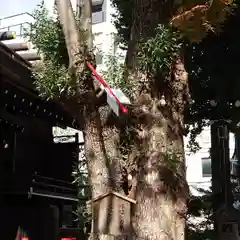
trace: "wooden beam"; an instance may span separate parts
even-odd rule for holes
[[[41,60],[41,58],[37,52],[37,51],[32,50],[30,51],[17,51],[16,53],[20,55],[24,60],[28,61],[32,61]]]
[[[7,46],[7,47],[14,51],[24,51],[29,49],[28,44],[25,42],[17,42],[3,41],[1,42]]]
[[[20,64],[25,67],[30,68],[31,66],[31,64],[27,61],[20,57],[22,56],[19,55],[14,51],[9,48],[4,44],[1,41],[0,43],[0,54],[4,54],[8,56],[13,59]]]
[[[9,69],[2,65],[2,63],[0,63],[0,72],[1,70],[0,76],[0,80],[3,81],[9,82],[17,87],[21,89],[24,89],[24,91],[30,93],[28,92],[33,92],[34,87],[33,82],[27,81],[25,79],[25,82],[21,76],[15,73]]]

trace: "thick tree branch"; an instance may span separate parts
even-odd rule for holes
[[[70,0],[66,0],[62,1],[60,0],[56,0],[57,11],[58,11],[60,22],[62,26],[65,38],[68,53],[69,57],[69,68],[70,70],[74,68],[75,69],[77,64],[81,69],[83,71],[85,67],[83,62],[82,59],[83,56],[85,51],[84,46],[84,40],[82,36],[80,38],[80,32],[77,26],[76,21],[74,17],[73,9]],[[75,51],[77,50],[78,52]]]
[[[82,25],[85,32],[85,37],[87,46],[89,51],[91,51],[93,48],[93,42],[92,25],[92,1],[90,0],[84,0],[83,13]]]

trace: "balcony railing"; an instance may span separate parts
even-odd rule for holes
[[[68,182],[58,180],[38,175],[34,175],[33,178],[32,182],[32,186],[30,188],[29,195],[51,198],[58,198],[73,201],[77,201],[79,200],[75,197],[77,196],[77,191],[76,186]]]
[[[0,28],[0,32],[7,31],[11,31],[16,33],[16,37],[23,37],[24,35],[24,31],[28,28],[29,28],[31,23],[26,22],[24,23],[16,24],[7,26],[7,27]]]
[[[24,13],[21,13],[5,17],[1,18],[0,19],[0,27],[5,27],[9,25],[11,25],[19,23],[27,22],[31,22],[35,19],[34,18],[31,14],[27,12],[22,12]],[[6,25],[5,22],[9,23]]]
[[[12,31],[17,33],[15,34],[19,37],[22,37],[24,33],[24,29],[25,29],[29,28],[34,19],[32,15],[29,13],[25,12],[23,13],[17,14],[6,17],[0,19],[0,31]]]

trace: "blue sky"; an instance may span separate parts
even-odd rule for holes
[[[36,6],[38,4],[42,1],[40,0],[0,0],[0,18],[24,12],[32,12],[33,10]]]

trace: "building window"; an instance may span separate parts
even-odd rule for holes
[[[202,158],[202,176],[205,177],[211,177],[212,173],[211,166],[211,158]]]
[[[99,65],[103,63],[103,56],[101,52],[97,52],[95,56],[96,60],[96,64]]]
[[[92,0],[92,23],[95,24],[100,23],[105,21],[105,17],[106,5],[105,1],[101,0]],[[81,16],[83,5],[84,4],[82,0],[77,0],[77,5],[76,3],[77,9],[77,14]]]
[[[103,5],[101,4],[97,4],[99,5],[93,5],[92,8],[92,13],[96,13],[104,11],[103,10]]]
[[[98,5],[92,6],[92,23],[95,24],[99,23],[104,22],[104,16],[103,5],[102,4]]]
[[[210,177],[212,176],[211,167],[211,158],[202,158],[202,177]],[[240,176],[240,165],[238,161],[234,159],[230,159],[230,174],[234,176]]]

